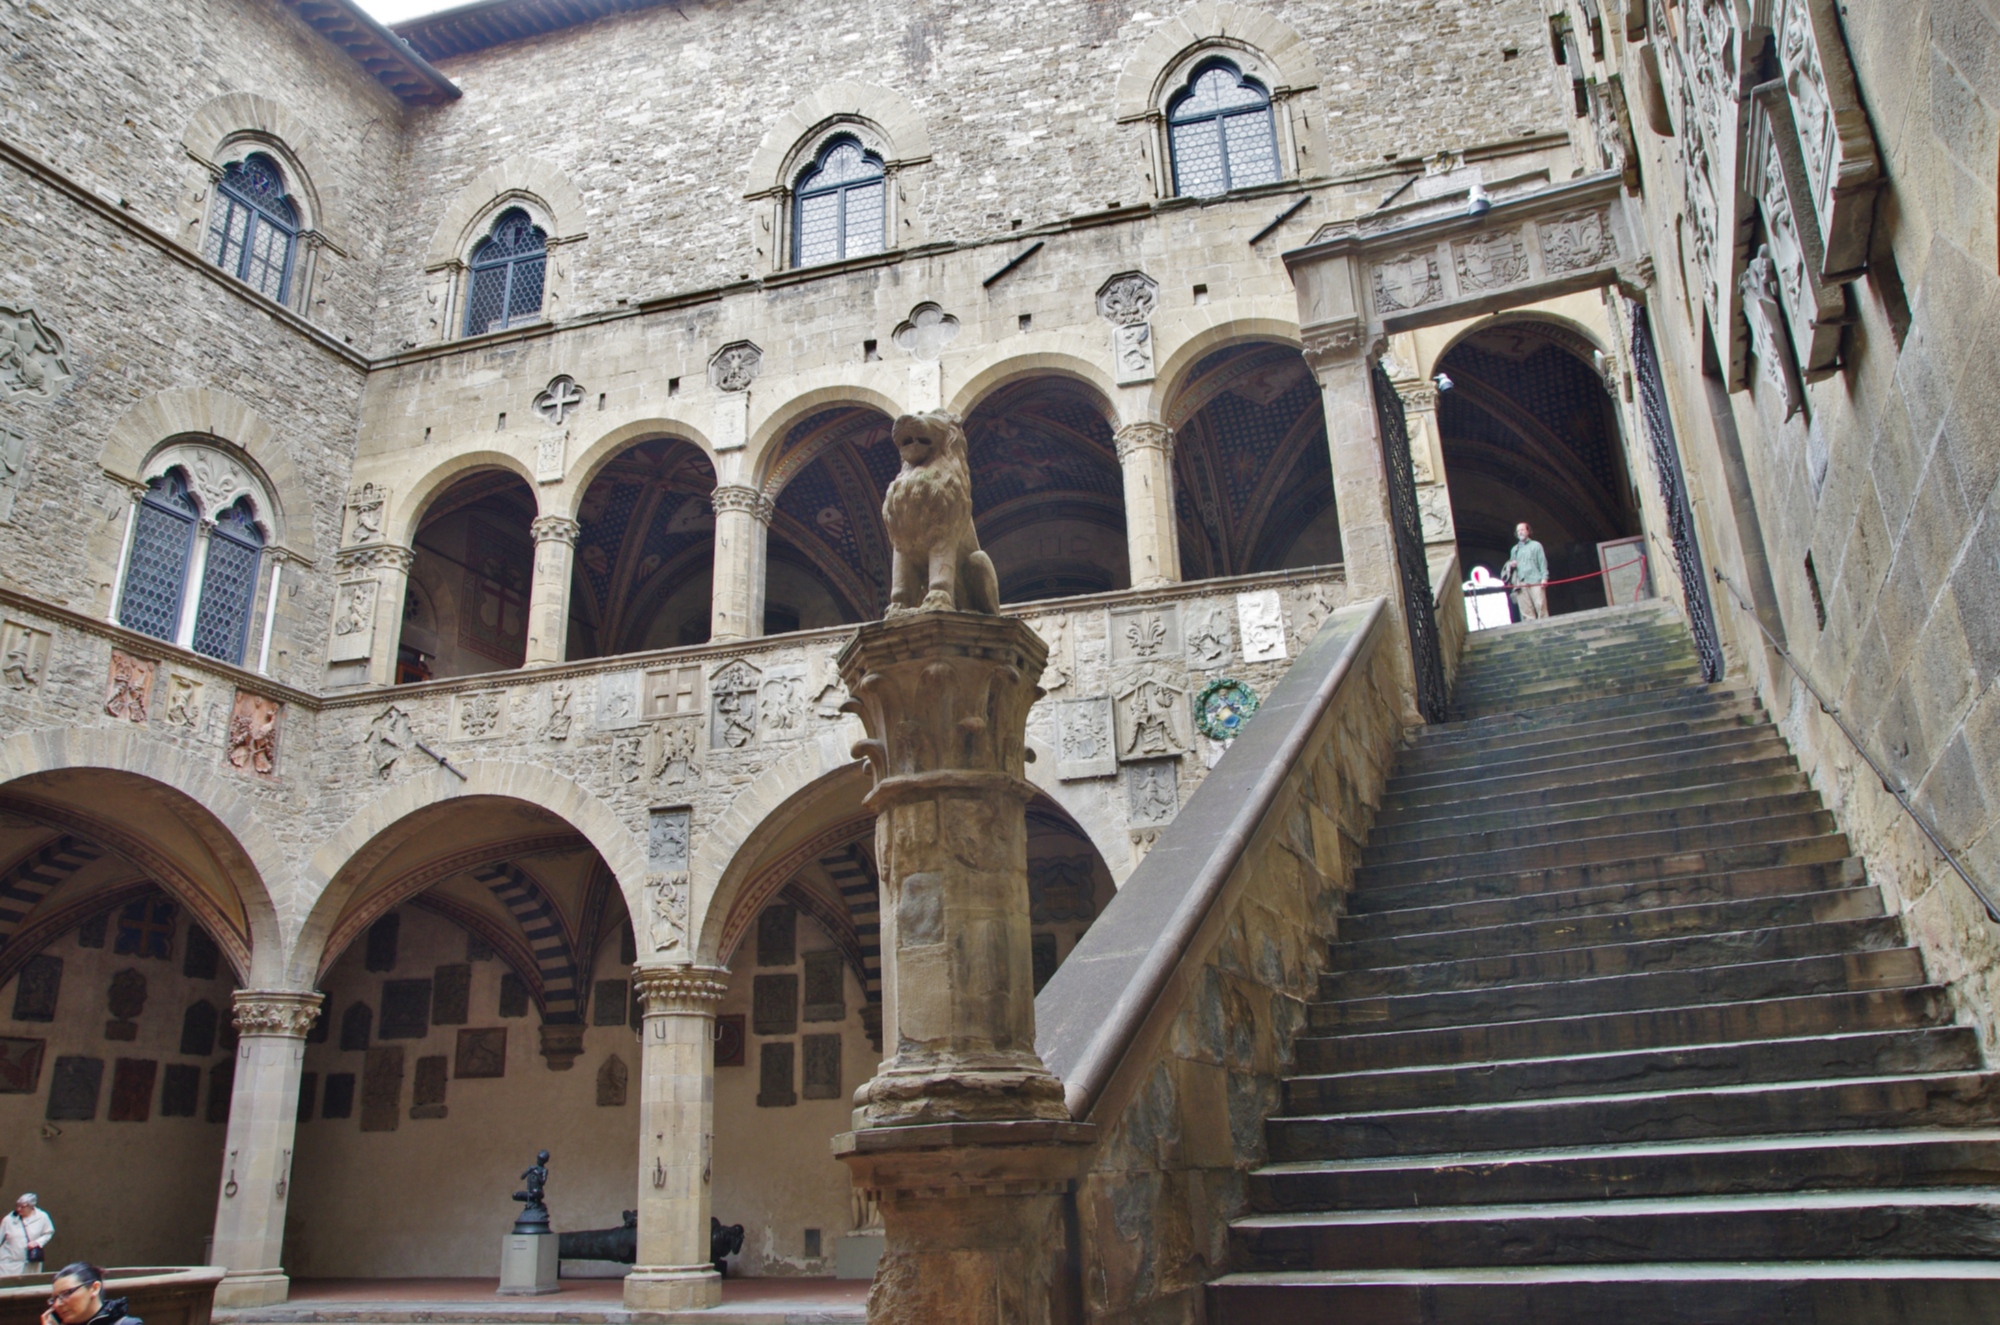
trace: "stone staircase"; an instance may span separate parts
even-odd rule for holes
[[[1225,1325],[1570,1322],[1611,1316],[1617,1325],[2000,1321],[2000,1078],[1987,1073],[1974,1032],[1951,1023],[1947,1003],[1749,691],[1703,684],[1684,629],[1668,608],[1645,603],[1477,634],[1468,643],[1449,722],[1426,730],[1402,756],[1377,819],[1278,1114],[1266,1122],[1270,1162],[1250,1176],[1248,1213],[1231,1226],[1234,1272],[1211,1285],[1211,1316]]]

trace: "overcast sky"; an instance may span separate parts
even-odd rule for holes
[[[390,23],[456,6],[461,0],[361,0],[362,7],[380,22]]]

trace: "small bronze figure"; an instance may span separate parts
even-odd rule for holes
[[[547,1234],[551,1232],[550,1216],[545,1204],[545,1187],[548,1176],[547,1165],[550,1155],[547,1150],[538,1151],[535,1164],[523,1171],[521,1176],[525,1183],[525,1190],[514,1192],[512,1199],[525,1203],[513,1226],[512,1232],[516,1234]]]

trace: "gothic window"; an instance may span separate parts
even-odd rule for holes
[[[878,253],[885,248],[886,190],[883,160],[851,137],[843,136],[830,140],[807,171],[798,180],[794,202],[793,261],[798,268]]]
[[[258,579],[260,555],[265,542],[246,499],[239,499],[218,517],[209,537],[191,645],[196,652],[230,663],[239,663],[243,657]]]
[[[1228,60],[1216,59],[1200,65],[1168,106],[1168,123],[1176,192],[1181,196],[1211,197],[1234,189],[1275,182],[1280,178],[1279,158],[1270,98],[1264,87]]]
[[[203,254],[208,260],[275,301],[286,302],[298,225],[297,209],[286,195],[283,178],[276,164],[264,154],[254,154],[227,167],[218,185]]]
[[[118,618],[121,625],[150,636],[171,641],[177,634],[197,519],[197,505],[180,470],[175,470],[153,480],[134,514],[134,525]]]
[[[510,208],[499,216],[490,235],[473,250],[464,334],[476,335],[536,320],[541,314],[547,249],[546,235],[522,209]]]

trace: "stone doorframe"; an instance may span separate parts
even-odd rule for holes
[[[1386,467],[1370,375],[1392,334],[1485,316],[1613,283],[1631,298],[1641,299],[1652,280],[1652,264],[1639,241],[1639,218],[1618,172],[1605,172],[1500,200],[1473,214],[1470,193],[1461,191],[1401,208],[1380,210],[1322,228],[1308,245],[1282,255],[1295,285],[1305,355],[1322,387],[1347,583],[1356,598],[1382,594],[1398,619],[1399,672],[1405,723],[1419,725]]]

